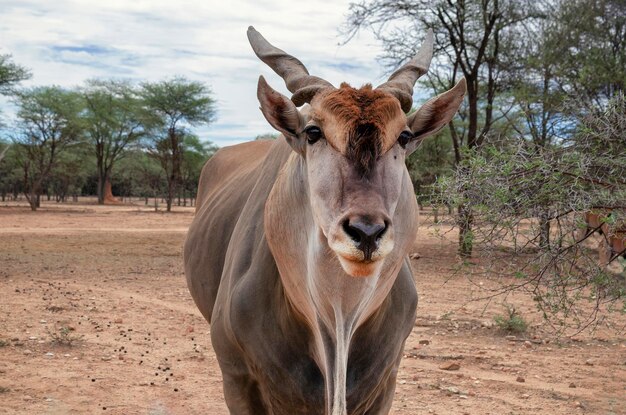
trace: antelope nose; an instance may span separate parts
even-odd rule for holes
[[[374,223],[361,219],[352,219],[348,218],[343,223],[343,229],[355,243],[358,249],[364,253],[364,260],[369,261],[371,260],[372,254],[378,247],[378,242],[388,228],[388,221]]]

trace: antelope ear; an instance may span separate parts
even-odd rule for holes
[[[301,153],[304,148],[304,139],[300,138],[299,134],[304,127],[305,123],[304,119],[292,101],[285,96],[274,90],[265,80],[261,75],[258,82],[257,94],[260,104],[260,108],[264,116],[269,123],[274,128],[283,134],[288,142],[294,150]]]
[[[408,119],[408,125],[415,137],[406,145],[407,153],[410,154],[424,138],[437,132],[448,123],[456,113],[462,102],[467,89],[465,78],[462,78],[453,88],[448,91],[429,100],[413,114]]]

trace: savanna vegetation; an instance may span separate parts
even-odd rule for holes
[[[385,48],[380,63],[391,70],[413,55],[428,28],[435,34],[434,58],[427,76],[420,81],[428,96],[444,92],[464,76],[468,86],[467,97],[457,117],[440,134],[425,141],[407,161],[420,206],[433,208],[435,219],[445,221],[459,233],[460,273],[508,281],[500,290],[528,290],[557,331],[573,322],[579,329],[597,321],[599,311],[610,309],[626,311],[625,252],[611,248],[611,239],[626,227],[626,5],[623,0],[547,0],[532,2],[505,0],[364,0],[351,3],[344,26],[340,30],[346,43],[361,31],[372,31]],[[194,198],[201,166],[217,148],[199,139],[192,129],[215,120],[216,101],[208,86],[180,77],[157,82],[136,84],[110,79],[91,80],[71,90],[52,86],[19,88],[19,82],[29,78],[30,72],[5,55],[0,56],[0,94],[11,96],[17,108],[15,119],[7,121],[0,139],[0,199],[25,197],[35,211],[42,196],[61,201],[84,194],[97,195],[99,203],[104,203],[108,182],[116,195],[166,199],[167,208]],[[602,248],[609,256],[600,261],[584,218],[589,211],[600,215],[604,239]]]
[[[114,193],[123,197],[144,197],[148,204],[148,198],[164,198],[168,212],[174,203],[182,204],[193,203],[202,165],[215,152],[216,147],[209,142],[203,142],[193,132],[193,127],[212,122],[216,114],[215,100],[209,88],[202,83],[178,77],[158,82],[146,82],[137,85],[126,81],[96,79],[87,81],[81,86],[69,89],[56,86],[42,86],[18,89],[18,83],[30,77],[30,72],[12,61],[11,56],[2,56],[0,60],[0,93],[10,96],[17,109],[14,119],[7,122],[0,138],[0,197],[2,201],[24,196],[33,211],[40,206],[41,197],[54,198],[60,202],[83,195],[97,195],[98,203],[103,204],[108,194]]]
[[[352,3],[343,31],[346,42],[360,31],[372,31],[385,47],[380,61],[391,69],[414,54],[426,30],[433,29],[436,40],[434,59],[422,85],[434,93],[446,91],[464,76],[468,84],[467,98],[456,119],[441,134],[425,143],[407,160],[420,203],[451,214],[450,226],[459,229],[459,256],[480,258],[480,264],[467,259],[458,271],[475,278],[489,276],[508,282],[501,291],[524,290],[531,292],[544,315],[559,331],[570,325],[580,329],[598,321],[598,312],[606,309],[626,311],[623,248],[626,201],[626,4],[620,0],[549,0],[534,2],[499,0],[476,1],[422,0],[368,0]],[[599,261],[584,215],[591,212],[600,216],[601,224],[595,230],[604,230],[600,250],[607,254]]]

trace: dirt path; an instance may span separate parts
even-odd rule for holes
[[[168,215],[126,206],[104,208],[85,206],[48,208],[34,214],[21,207],[0,207],[0,414],[228,414],[222,397],[220,372],[210,344],[209,330],[186,290],[181,261],[181,249],[187,227],[192,217],[192,208]],[[520,296],[509,298],[529,321],[532,329],[521,337],[507,338],[493,327],[493,315],[502,312],[499,302],[463,304],[476,290],[463,277],[454,275],[454,244],[438,241],[427,228],[421,230],[415,247],[422,257],[413,262],[420,299],[415,329],[407,341],[393,409],[393,414],[626,414],[626,340],[608,329],[557,342],[545,331],[530,299]],[[458,363],[458,371],[441,370],[443,364]],[[612,322],[624,326],[624,317],[614,316]],[[52,342],[54,336],[62,343],[75,340],[72,346]]]

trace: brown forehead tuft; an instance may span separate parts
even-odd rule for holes
[[[401,111],[399,101],[394,97],[384,92],[373,89],[371,84],[367,84],[359,89],[355,89],[346,83],[342,83],[339,89],[333,90],[324,96],[321,106],[333,114],[338,120],[351,125],[362,123],[370,123],[382,130],[388,121],[397,116]]]
[[[367,84],[357,90],[346,83],[342,83],[339,88],[328,93],[322,97],[319,107],[323,113],[329,115],[321,117],[325,120],[331,119],[338,124],[336,130],[342,132],[332,137],[327,137],[331,145],[341,151],[350,159],[355,162],[355,166],[360,175],[365,176],[373,169],[376,159],[394,144],[385,134],[388,123],[399,115],[403,115],[399,102],[396,98],[384,92],[373,89],[371,84]]]

